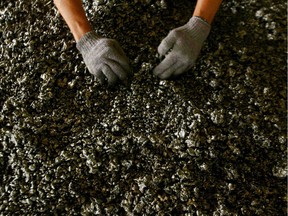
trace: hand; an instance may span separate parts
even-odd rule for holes
[[[131,73],[131,69],[129,65],[129,61],[124,52],[116,40],[105,38],[99,37],[96,33],[91,31],[82,36],[76,45],[78,49],[81,53],[83,57],[85,63],[90,73],[94,75],[100,82],[101,84],[105,83],[105,79],[107,79],[109,85],[113,85],[120,80],[126,83],[128,79],[128,77]]]
[[[158,48],[158,53],[162,56],[166,55],[164,59],[154,70],[154,75],[158,76],[161,79],[167,79],[171,77],[175,77],[190,69],[194,65],[202,47],[203,43],[209,34],[210,30],[210,25],[199,17],[192,17],[187,24],[178,28],[174,29],[169,33],[167,37],[163,39]]]

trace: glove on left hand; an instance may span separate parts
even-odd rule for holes
[[[90,73],[97,77],[101,84],[105,83],[106,78],[110,86],[120,80],[127,84],[128,78],[131,74],[131,69],[129,65],[129,61],[124,52],[117,41],[113,39],[103,38],[99,37],[95,32],[92,31],[85,34],[77,43],[77,49],[81,52],[84,61]]]

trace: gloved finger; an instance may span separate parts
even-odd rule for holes
[[[188,70],[188,67],[186,65],[182,65],[176,69],[172,75],[173,78],[174,76],[174,78],[178,76]]]
[[[103,71],[99,71],[95,74],[94,75],[98,81],[99,81],[101,85],[105,84],[106,77],[105,76],[102,72]]]
[[[101,66],[103,65],[97,65],[93,67],[89,66],[88,69],[90,73],[94,75],[94,76],[100,83],[101,84],[103,85],[105,83],[105,79],[106,79],[103,73],[102,74],[102,70]]]
[[[195,63],[195,61],[192,61],[191,63],[187,65],[185,64],[186,65],[182,67],[184,68],[180,68],[176,71],[174,71],[176,72],[172,75],[176,77],[181,74],[187,71],[193,67]]]
[[[124,52],[122,52],[118,51],[117,54],[109,55],[107,58],[115,62],[118,62],[127,73],[129,75],[131,75],[132,71],[131,67],[129,63],[129,59],[126,56]]]
[[[126,83],[128,78],[128,76],[130,73],[131,72],[127,70],[124,65],[122,65],[118,62],[112,59],[106,59],[105,61],[107,65],[109,65],[110,68],[117,77],[122,81]]]
[[[110,85],[114,85],[118,80],[118,77],[107,64],[103,64],[102,70],[103,74],[107,77],[108,81],[109,86]]]
[[[174,63],[176,64],[170,65],[172,66],[168,68],[160,74],[157,76],[161,79],[168,79],[172,77],[173,77],[173,75],[175,72],[176,71],[181,67],[181,64],[178,62]]]
[[[176,41],[176,37],[174,31],[171,31],[167,36],[167,37],[163,39],[158,47],[158,53],[162,56],[166,55],[170,49],[172,49]]]
[[[120,46],[114,46],[113,49],[114,49],[113,52],[110,52],[109,55],[106,56],[106,58],[111,59],[117,62],[119,62],[120,65],[130,74],[132,73],[132,69],[129,63],[129,60]]]
[[[177,63],[177,59],[170,53],[170,54],[166,56],[164,60],[157,66],[155,67],[153,71],[154,75],[160,77],[160,75],[166,71],[170,68]]]

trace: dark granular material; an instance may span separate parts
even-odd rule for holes
[[[152,70],[159,62],[157,47],[170,30],[186,23],[191,16],[195,5],[192,1],[155,1],[149,0],[119,1],[85,1],[84,5],[88,16],[96,32],[106,37],[117,39],[130,59],[134,72],[130,86],[119,85],[112,89],[100,85],[87,70],[76,48],[72,35],[50,0],[25,1],[21,0],[10,1],[4,0],[0,2],[0,96],[0,215],[209,215],[286,215],[287,149],[287,97],[286,93],[287,69],[286,58],[287,46],[286,29],[287,25],[286,14],[287,2],[262,0],[224,1],[213,24],[211,32],[193,69],[175,80],[162,81],[152,75]]]

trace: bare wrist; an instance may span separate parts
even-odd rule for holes
[[[74,24],[72,28],[71,26],[71,31],[77,43],[79,41],[82,36],[88,32],[92,31],[92,30],[91,26],[87,23],[81,23],[78,22]]]

